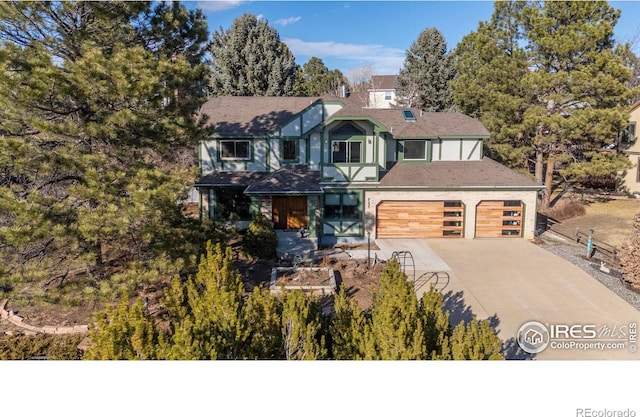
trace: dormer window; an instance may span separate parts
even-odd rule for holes
[[[405,121],[412,122],[416,121],[416,118],[414,114],[411,110],[403,110],[402,113]]]
[[[426,140],[406,140],[403,142],[404,154],[403,160],[426,160],[427,156],[426,151]]]
[[[386,91],[384,96],[384,100],[387,101],[391,101],[392,99],[392,92],[390,91]]]

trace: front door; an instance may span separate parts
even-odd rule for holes
[[[275,229],[299,229],[308,227],[307,197],[303,196],[301,197],[273,197],[272,204],[272,214]]]

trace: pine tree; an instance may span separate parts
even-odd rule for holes
[[[332,358],[339,360],[351,360],[364,359],[365,353],[364,335],[363,330],[365,327],[366,317],[360,306],[356,300],[348,297],[342,284],[340,289],[334,298],[334,312],[330,322],[329,329],[331,350]]]
[[[197,126],[192,115],[202,101],[198,85],[206,69],[199,61],[206,36],[206,24],[202,15],[190,13],[177,4],[152,7],[151,3],[117,2],[7,2],[0,5],[0,136],[0,256],[5,274],[13,280],[46,278],[45,284],[63,283],[71,270],[86,270],[88,284],[96,286],[106,284],[111,275],[110,264],[126,265],[133,260],[150,264],[164,252],[175,262],[172,272],[180,272],[178,257],[188,262],[189,256],[202,250],[204,230],[183,217],[175,201],[183,199],[193,179],[193,146],[207,131]],[[184,30],[185,38],[161,39],[164,34],[180,33]],[[136,276],[129,273],[130,287],[135,287]]]
[[[91,341],[84,355],[83,359],[94,360],[131,360],[136,359],[143,360],[158,359],[157,347],[165,344],[164,335],[158,331],[154,324],[153,319],[146,314],[142,299],[138,299],[130,306],[128,293],[125,293],[118,305],[109,307],[104,311],[97,314],[91,322],[89,337]]]
[[[243,239],[242,246],[244,252],[251,257],[261,259],[267,259],[275,257],[278,243],[278,237],[275,231],[271,225],[267,217],[262,214],[258,214],[253,218]]]
[[[400,264],[394,258],[383,271],[380,280],[380,287],[374,296],[369,323],[365,328],[365,359],[399,360],[414,359],[426,359],[427,355],[425,341],[425,334],[420,314],[420,308],[412,285],[407,281],[406,276],[400,269]]]
[[[501,354],[502,344],[500,340],[490,326],[488,321],[478,321],[475,317],[468,323],[461,322],[454,328],[450,339],[452,359],[457,360],[499,360],[504,358]]]
[[[495,141],[490,147],[502,160],[529,171],[529,161],[535,161],[535,179],[546,186],[543,202],[544,207],[548,206],[557,170],[562,168],[569,182],[606,181],[624,167],[624,161],[611,152],[595,157],[607,145],[615,142],[626,123],[625,105],[633,92],[628,88],[631,71],[624,64],[621,50],[615,47],[613,31],[620,13],[603,1],[576,2],[558,1],[545,3],[497,2],[491,22],[480,24],[478,31],[465,37],[456,52],[456,65],[460,78],[452,83],[458,104],[462,110],[478,116],[486,125]]]
[[[231,27],[226,32],[221,28],[213,34],[210,50],[212,58],[209,86],[210,94],[214,96],[226,95],[241,96],[288,96],[293,95],[294,89],[296,66],[294,57],[285,43],[281,42],[277,31],[264,20],[250,14],[244,14],[240,17],[235,19]]]
[[[321,59],[316,57],[313,57],[302,66],[301,70],[296,77],[296,83],[298,90],[298,95],[303,96],[321,96],[327,94],[338,95],[340,87],[347,84],[348,82],[342,73],[338,69],[329,70]]]
[[[396,89],[399,104],[428,111],[444,111],[451,110],[453,105],[453,97],[448,84],[454,77],[455,71],[452,62],[451,55],[447,53],[446,41],[440,31],[435,28],[428,28],[420,33],[417,40],[413,42],[406,54],[404,64],[396,80]]]
[[[483,143],[490,157],[514,168],[527,169],[528,154],[533,150],[528,141],[532,133],[526,131],[523,124],[523,116],[531,101],[529,93],[522,84],[522,79],[529,73],[526,51],[519,43],[523,37],[520,21],[520,15],[524,2],[501,1],[495,3],[495,10],[489,22],[480,22],[477,31],[464,36],[453,52],[453,63],[457,74],[450,84],[454,97],[456,106],[461,112],[480,119],[492,136]],[[542,173],[538,181],[542,182]]]
[[[271,295],[269,290],[256,287],[252,291],[247,298],[244,310],[244,319],[250,331],[247,340],[245,354],[248,359],[285,359],[285,354],[282,336],[282,304],[280,299]]]
[[[314,302],[310,301],[302,291],[297,290],[289,292],[284,295],[282,315],[282,338],[286,360],[304,360],[325,359],[327,352],[325,345],[325,337],[322,331],[322,326],[319,306]]]
[[[232,262],[231,247],[224,251],[219,243],[214,247],[209,241],[205,255],[202,258],[198,272],[194,278],[187,280],[184,298],[187,307],[186,312],[179,305],[181,296],[177,287],[173,288],[171,300],[172,312],[179,312],[172,322],[174,326],[173,337],[168,355],[169,359],[242,359],[245,355],[245,346],[249,331],[243,312],[244,304],[244,291],[239,272]]]

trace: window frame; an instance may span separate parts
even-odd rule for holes
[[[354,192],[330,192],[324,194],[323,200],[324,220],[330,221],[333,220],[361,220],[363,212],[361,208],[362,199],[360,193]],[[338,215],[332,214],[331,215],[327,214],[327,206],[339,207],[337,211]],[[339,200],[339,204],[327,204],[327,197],[333,197],[337,196]],[[356,197],[356,204],[345,204],[345,197]],[[346,216],[344,215],[345,211],[344,206],[351,208],[356,208],[353,214]]]
[[[389,101],[393,100],[393,92],[391,91],[385,91],[384,94],[384,99],[385,101]]]
[[[333,164],[359,164],[363,163],[363,140],[336,139],[332,139],[330,144],[331,162]],[[334,149],[335,145],[341,143],[345,143],[345,162],[335,161],[335,156],[336,152]],[[352,151],[351,146],[356,143],[359,147],[358,156],[359,161],[352,161]]]
[[[635,143],[636,137],[636,122],[629,122],[626,129],[625,130],[622,135],[621,142],[622,143],[630,144]]]
[[[251,220],[252,216],[251,209],[252,202],[250,197],[244,194],[244,188],[230,187],[219,188],[214,188],[215,200],[215,206],[214,210],[215,216],[227,220],[229,220],[232,213],[237,215],[237,220]]]
[[[247,139],[220,139],[218,148],[219,152],[219,160],[224,161],[247,161],[252,159],[252,141]],[[233,156],[223,156],[223,143],[233,143]],[[247,157],[238,157],[238,149],[237,145],[240,143],[247,143]]]
[[[406,161],[426,161],[428,156],[427,144],[427,140],[426,139],[424,140],[407,140],[403,141],[403,160]],[[419,158],[409,158],[408,159],[406,151],[408,142],[409,143],[416,144],[414,143],[418,143],[421,142],[424,146],[424,153],[423,157]]]
[[[297,162],[299,159],[299,141],[296,139],[292,139],[286,138],[281,140],[281,158],[282,162],[286,163]],[[288,142],[293,142],[294,158],[286,158],[285,145]]]

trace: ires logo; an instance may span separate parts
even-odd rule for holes
[[[633,322],[628,325],[616,325],[612,326],[604,325],[599,327],[594,324],[546,324],[536,321],[530,321],[521,326],[517,335],[517,341],[520,347],[527,353],[536,354],[549,347],[553,349],[575,349],[588,350],[623,349],[627,348],[632,352],[636,352],[637,334],[637,324]]]

